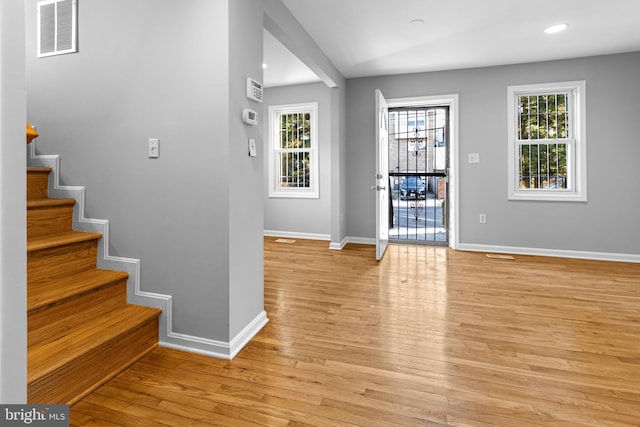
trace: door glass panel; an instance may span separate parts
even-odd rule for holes
[[[388,237],[393,241],[407,241],[448,245],[447,208],[447,186],[449,122],[449,107],[394,108],[389,110],[389,170],[393,216]]]

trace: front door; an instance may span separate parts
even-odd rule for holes
[[[449,106],[396,107],[389,109],[389,173],[392,192],[393,221],[389,231],[389,240],[397,242],[425,243],[439,245],[449,245],[448,211],[449,129]]]
[[[376,157],[376,166],[375,185],[371,187],[375,191],[376,207],[376,259],[381,260],[386,249],[389,239],[389,227],[390,199],[388,154],[389,120],[388,105],[380,90],[375,90],[375,135]]]

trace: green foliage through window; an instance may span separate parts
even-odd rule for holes
[[[311,188],[310,175],[311,167],[310,150],[312,146],[311,135],[311,116],[310,112],[296,112],[294,113],[284,113],[280,114],[278,119],[279,127],[279,152],[278,156],[279,166],[279,173],[278,186],[281,188]]]
[[[521,189],[547,189],[551,190],[568,188],[567,172],[567,146],[568,140],[571,136],[570,127],[570,95],[566,92],[559,93],[525,94],[517,96],[517,137],[519,148],[519,185]]]
[[[561,143],[556,144],[522,144],[520,147],[520,161],[519,174],[520,188],[527,189],[567,189],[567,144]]]
[[[518,138],[522,140],[551,139],[562,139],[569,138],[568,96],[567,92],[554,94],[534,95],[529,95],[519,96],[517,101],[518,113]]]

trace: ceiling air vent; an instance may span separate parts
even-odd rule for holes
[[[77,0],[45,0],[37,3],[38,39],[38,57],[42,57],[77,52]]]

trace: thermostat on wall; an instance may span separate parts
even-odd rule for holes
[[[247,78],[246,85],[246,96],[250,99],[258,102],[262,102],[263,88],[262,84],[255,80],[251,78]]]
[[[246,108],[242,110],[242,119],[244,123],[251,125],[257,125],[258,123],[258,116],[257,112],[251,109],[247,108]]]

